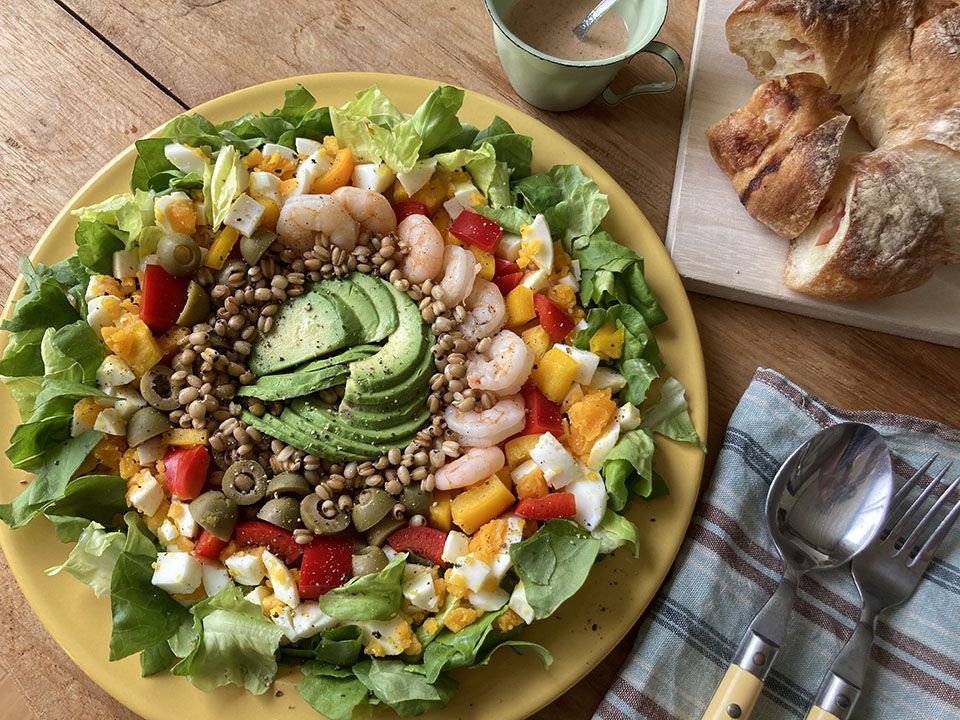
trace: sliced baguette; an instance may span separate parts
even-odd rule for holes
[[[784,283],[796,291],[830,300],[856,301],[883,297],[910,290],[926,282],[946,256],[946,243],[943,231],[943,211],[933,182],[919,164],[902,152],[877,150],[868,154],[855,156],[842,162],[821,211],[805,232],[791,243],[784,272]]]
[[[925,139],[921,139],[894,148],[908,155],[921,166],[936,187],[940,203],[943,207],[944,221],[944,231],[947,243],[947,262],[960,262],[960,152],[942,144]]]
[[[723,118],[707,130],[708,145],[717,164],[729,176],[742,204],[752,216],[786,239],[793,239],[808,225],[825,194],[835,174],[843,137],[850,119],[836,110],[837,96],[829,93],[822,78],[810,73],[799,73],[760,84],[744,107]]]

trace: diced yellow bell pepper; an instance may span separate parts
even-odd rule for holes
[[[441,236],[447,237],[449,228],[452,224],[452,220],[446,209],[441,207],[439,211],[431,218],[434,225],[440,232]],[[451,244],[448,239],[447,244]]]
[[[534,354],[535,360],[539,361],[543,356],[552,346],[552,342],[548,333],[542,326],[537,325],[521,332],[521,338],[527,346]]]
[[[549,493],[549,489],[542,471],[538,466],[533,466],[530,472],[516,479],[515,484],[518,499],[536,498],[540,498],[545,496]]]
[[[465,247],[465,243],[448,231],[444,235],[445,245],[454,245],[462,247]]]
[[[261,217],[259,227],[271,231],[275,231],[277,221],[279,217],[279,209],[275,201],[269,198],[257,196],[253,198],[264,207],[264,211]]]
[[[530,434],[514,438],[506,443],[505,451],[508,468],[513,468],[530,459],[530,452],[540,439],[540,434]]]
[[[208,438],[208,431],[205,429],[198,430],[194,429],[175,428],[165,432],[162,436],[161,443],[165,445],[184,446],[206,445]]]
[[[575,360],[558,348],[551,348],[539,361],[530,376],[547,398],[556,403],[562,402],[574,382],[579,366]]]
[[[311,192],[318,194],[328,194],[350,182],[355,164],[350,148],[343,148],[336,151],[336,155],[330,168],[314,181],[311,187]]]
[[[452,493],[449,491],[434,490],[431,504],[429,510],[429,524],[433,527],[446,531],[450,530],[452,521],[451,506],[451,501]]]
[[[204,263],[205,266],[215,270],[220,270],[229,256],[239,238],[239,232],[231,226],[225,226],[218,234],[208,251]]]
[[[573,309],[576,304],[576,294],[574,290],[570,285],[564,284],[556,284],[547,289],[546,296],[569,314]]]
[[[427,207],[428,215],[432,215],[437,212],[441,208],[443,203],[447,198],[447,190],[448,180],[445,172],[439,171],[434,173],[429,181],[412,195],[411,199],[421,202]]]
[[[495,474],[500,480],[508,490],[513,491],[513,480],[511,476],[509,467],[505,467],[495,473]]]
[[[590,351],[595,353],[605,360],[613,360],[621,357],[624,343],[624,328],[617,328],[613,322],[609,322],[600,328],[593,336],[590,340],[589,347]]]
[[[114,354],[118,355],[128,363],[139,378],[162,359],[163,353],[148,326],[137,317],[131,314],[124,314],[114,326],[103,328],[101,332],[105,344]]]
[[[481,266],[478,275],[478,277],[484,280],[491,281],[495,273],[495,260],[492,254],[476,247],[469,247],[476,258],[478,264]]]
[[[510,291],[505,299],[505,303],[507,314],[507,328],[518,328],[536,317],[534,302],[534,294],[531,289],[523,285],[519,285]]]
[[[456,496],[451,503],[452,520],[467,534],[473,534],[484,524],[499,515],[513,505],[516,499],[495,474],[482,483],[473,486]]]

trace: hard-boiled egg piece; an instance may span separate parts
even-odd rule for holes
[[[472,607],[478,610],[489,612],[497,611],[509,602],[510,595],[500,588],[487,591],[472,592],[468,595],[468,599]]]
[[[264,158],[268,158],[275,154],[277,154],[284,160],[295,162],[299,160],[297,152],[292,149],[282,145],[274,143],[267,143],[260,149]]]
[[[226,558],[225,564],[230,574],[239,585],[256,586],[266,575],[266,570],[259,554],[246,551],[239,551]]]
[[[363,631],[362,641],[367,654],[377,657],[390,656],[402,654],[405,650],[414,645],[416,638],[409,623],[399,615],[389,620],[383,621],[361,621],[356,623]]]
[[[154,210],[155,220],[158,226],[168,233],[177,233],[184,230],[173,220],[186,210],[195,219],[195,209],[193,201],[183,191],[176,191],[167,195],[157,197],[154,204]]]
[[[557,343],[553,347],[560,350],[572,358],[577,364],[577,372],[574,379],[576,383],[583,385],[589,385],[591,382],[600,362],[600,358],[597,354],[571,346]]]
[[[504,232],[499,243],[494,252],[496,256],[515,263],[519,258],[523,238],[519,234],[507,232]]]
[[[507,518],[507,529],[502,543],[490,564],[491,570],[491,576],[500,582],[512,566],[512,560],[510,556],[510,546],[523,540],[523,533],[525,525],[525,519],[512,515]]]
[[[250,173],[250,193],[254,198],[258,197],[272,200],[279,208],[281,204],[280,188],[281,180],[275,174],[262,171],[254,171]]]
[[[126,434],[127,422],[127,418],[121,413],[114,408],[109,407],[102,410],[98,415],[93,425],[93,429],[109,435],[121,436]]]
[[[163,456],[165,448],[163,441],[162,436],[157,436],[142,443],[136,448],[137,452],[137,460],[142,465],[148,465],[157,461]]]
[[[589,386],[595,390],[609,389],[615,394],[624,388],[626,384],[626,380],[624,376],[612,369],[607,367],[598,367]]]
[[[535,614],[527,599],[524,587],[522,581],[517,583],[510,597],[509,603],[509,607],[528,624],[532,623],[535,618]]]
[[[86,319],[91,328],[100,336],[102,328],[114,325],[123,314],[123,310],[120,298],[112,295],[100,295],[88,300]]]
[[[318,179],[332,167],[332,159],[322,150],[318,150],[310,155],[307,159],[303,161],[297,169],[296,174],[297,185],[292,194],[296,195],[309,194],[314,183]]]
[[[267,575],[276,596],[280,601],[292,608],[296,608],[300,603],[300,597],[297,582],[290,570],[279,558],[269,551],[264,550],[261,555],[262,562],[267,571]]]
[[[573,404],[583,399],[585,395],[581,386],[575,382],[571,387],[561,403],[561,409],[565,412],[567,412]]]
[[[133,381],[136,377],[130,365],[122,358],[116,355],[107,355],[101,363],[96,373],[96,379],[99,387],[116,386],[125,385]]]
[[[381,193],[385,192],[396,179],[396,175],[391,168],[384,163],[360,163],[355,165],[352,177],[352,183],[357,187],[368,190]]]
[[[555,489],[563,487],[581,477],[582,471],[580,466],[569,452],[550,432],[542,434],[537,443],[530,451],[531,458],[540,468],[548,484]]]
[[[454,590],[478,592],[485,588],[492,573],[490,565],[472,555],[467,555],[459,566],[453,567],[449,572],[449,585]]]
[[[592,469],[598,471],[602,468],[603,463],[616,444],[620,436],[620,424],[614,419],[595,440],[588,457],[587,464]]]
[[[295,609],[281,606],[270,611],[269,616],[272,621],[284,630],[285,637],[292,642],[312,637],[329,628],[333,627],[336,623],[332,618],[324,613],[316,601],[301,602]]]
[[[432,568],[417,564],[407,563],[404,569],[402,580],[402,595],[415,607],[430,612],[437,612],[439,608],[437,595]]]
[[[255,587],[248,593],[244,597],[245,600],[261,607],[262,608],[266,598],[271,595],[269,588],[260,584],[259,586]]]
[[[127,491],[126,496],[128,504],[147,516],[153,515],[165,498],[164,491],[152,473],[148,470],[141,470],[134,478],[134,482]]]
[[[599,474],[591,470],[587,470],[583,478],[573,482],[566,486],[565,491],[570,492],[575,496],[576,504],[576,513],[573,518],[588,530],[593,530],[601,521],[607,506],[607,494],[605,485]]]
[[[224,220],[224,224],[234,228],[242,235],[249,237],[255,232],[265,211],[265,207],[247,194],[240,194],[230,207]]]
[[[454,564],[459,564],[468,553],[468,548],[469,538],[464,534],[458,531],[453,531],[448,532],[441,555],[442,560],[447,563]]]
[[[219,562],[209,561],[202,562],[202,581],[205,593],[208,597],[212,597],[218,594],[231,582],[230,576],[225,566]]]
[[[175,546],[177,538],[179,537],[179,532],[175,524],[170,519],[165,519],[161,524],[157,531],[157,538],[164,547],[169,549],[171,546]]]
[[[484,197],[479,192],[478,188],[470,181],[464,181],[453,184],[453,196],[444,203],[444,207],[452,219],[456,219],[463,210],[472,210],[475,204],[480,204]]]
[[[436,169],[437,165],[436,159],[425,159],[417,162],[411,170],[397,173],[397,179],[401,184],[404,190],[408,195],[412,196],[425,185],[429,181]]]
[[[164,148],[164,153],[167,160],[183,173],[195,173],[201,176],[203,175],[207,164],[209,162],[205,154],[201,149],[192,147],[179,143],[169,143]]]
[[[178,499],[174,498],[171,502],[167,515],[176,525],[180,534],[185,537],[191,539],[197,535],[200,529],[192,515],[188,504],[182,502]]]
[[[308,157],[314,153],[323,149],[323,145],[322,142],[307,138],[297,137],[294,142],[296,151],[297,154],[302,157]]]
[[[618,408],[616,419],[619,424],[622,431],[627,432],[635,429],[641,425],[641,415],[639,410],[633,403],[626,403]]]
[[[521,283],[535,292],[545,289],[550,283],[550,274],[552,273],[554,258],[553,244],[548,225],[545,218],[542,214],[538,214],[530,224],[521,227],[521,233],[522,241],[517,262],[526,273]]]
[[[151,583],[169,593],[182,594],[189,594],[195,591],[200,585],[202,581],[202,570],[200,562],[188,552],[159,552],[154,567],[154,572]]]

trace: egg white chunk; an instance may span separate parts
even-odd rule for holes
[[[593,530],[599,525],[605,512],[607,503],[607,494],[605,484],[596,472],[587,470],[583,478],[571,483],[564,490],[573,494],[576,501],[576,513],[573,518],[588,530]]]
[[[582,474],[580,466],[569,452],[550,432],[542,434],[537,443],[530,451],[531,458],[540,468],[548,484],[554,489],[561,488],[580,478]]]
[[[535,618],[535,614],[533,609],[528,602],[522,581],[517,583],[509,600],[509,607],[528,624],[532,623]]]
[[[468,599],[472,607],[479,610],[487,612],[497,611],[507,604],[510,598],[509,594],[500,588],[493,589],[495,590],[468,593]]]
[[[568,345],[557,343],[552,346],[559,349],[573,359],[577,364],[577,372],[574,379],[576,383],[583,385],[590,385],[595,373],[599,366],[600,358],[597,354]]]
[[[256,586],[266,575],[266,570],[259,555],[244,551],[240,551],[230,556],[225,560],[225,564],[230,574],[239,585]]]
[[[309,194],[315,181],[330,169],[332,162],[331,158],[321,149],[313,153],[301,163],[296,172],[297,185],[292,194],[296,195]]]
[[[504,232],[500,242],[495,250],[495,255],[514,263],[519,257],[522,241],[522,237],[518,234],[514,233]]]
[[[626,380],[624,376],[612,369],[607,367],[598,367],[590,384],[591,388],[596,390],[609,389],[614,393],[620,392],[626,384]]]
[[[496,555],[490,564],[491,570],[491,576],[495,578],[499,583],[503,579],[507,572],[512,566],[512,560],[510,556],[510,546],[523,540],[523,532],[525,525],[525,519],[512,515],[505,520],[507,520],[507,528],[504,540]]]
[[[261,149],[262,154],[264,158],[268,158],[277,153],[282,159],[295,162],[299,160],[297,152],[283,145],[272,143],[265,143]]]
[[[283,629],[285,637],[291,642],[296,642],[316,635],[325,630],[334,626],[336,622],[321,610],[318,602],[314,601],[301,602],[296,608],[283,607],[270,613],[270,620]]]
[[[207,162],[208,162],[202,150],[193,148],[180,143],[169,143],[164,148],[164,152],[166,159],[180,171],[186,173],[195,173],[202,176],[204,173]]]
[[[468,548],[469,538],[464,534],[458,531],[452,530],[447,535],[442,552],[441,557],[444,562],[452,564],[459,564],[468,553]]]
[[[381,193],[385,192],[396,179],[396,174],[384,163],[361,163],[354,166],[352,181],[356,187]]]
[[[627,432],[635,429],[641,425],[641,415],[639,410],[633,403],[626,403],[618,408],[616,419],[619,424],[622,431]]]
[[[411,170],[397,173],[397,179],[401,184],[404,190],[409,196],[413,195],[425,185],[429,181],[436,169],[437,165],[436,159],[425,159],[417,162]]]
[[[93,425],[93,429],[106,434],[118,436],[126,434],[127,418],[113,407],[108,407],[101,411],[98,415]]]
[[[554,249],[548,225],[545,218],[542,214],[538,214],[528,226],[524,226],[521,233],[522,241],[520,255],[528,254],[534,267],[528,266],[521,284],[536,292],[543,290],[550,284],[550,275],[553,269],[554,255]]]
[[[259,197],[271,200],[279,207],[282,203],[279,191],[281,180],[274,174],[263,171],[254,171],[250,173],[250,194],[255,197]]]
[[[407,563],[404,569],[402,581],[402,594],[414,607],[431,612],[437,612],[439,608],[435,584],[431,569],[422,565]]]
[[[323,149],[322,143],[318,141],[309,138],[297,137],[294,142],[297,155],[306,157],[318,151]]]
[[[596,471],[600,470],[606,458],[613,449],[620,437],[620,424],[614,419],[595,440],[589,454],[587,463],[590,468]]]
[[[300,597],[297,582],[288,567],[277,557],[271,552],[264,550],[261,555],[262,562],[267,571],[267,575],[276,596],[280,601],[292,608],[296,608],[300,603]]]
[[[96,379],[99,387],[116,386],[125,385],[133,381],[136,377],[130,366],[124,359],[117,355],[107,355],[101,363],[96,373]]]
[[[377,645],[383,650],[384,654],[388,656],[401,654],[407,646],[407,642],[403,636],[410,632],[408,624],[399,615],[389,620],[383,621],[363,621],[354,623],[362,629],[363,633],[362,641],[365,646]]]
[[[200,529],[193,517],[190,511],[189,505],[175,498],[171,502],[167,515],[175,524],[180,534],[184,537],[191,539],[197,535]]]
[[[207,561],[202,563],[202,581],[205,594],[209,597],[215,596],[231,583],[230,576],[225,566],[218,562]]]
[[[159,552],[157,558],[151,583],[169,593],[184,594],[189,594],[195,591],[200,585],[202,581],[202,569],[199,561],[189,553],[183,552]]]
[[[151,516],[156,512],[165,497],[163,489],[149,470],[144,470],[137,474],[136,484],[127,490],[127,498],[128,504],[134,507],[144,515]]]

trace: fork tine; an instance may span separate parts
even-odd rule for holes
[[[934,553],[955,523],[960,515],[960,501],[958,501],[930,537],[924,544],[911,566],[917,566],[924,567],[929,563],[932,558]],[[956,486],[960,480],[959,476],[950,487]]]
[[[923,465],[918,468],[915,472],[896,493],[892,499],[890,506],[891,511],[895,510],[917,483],[926,473],[934,462],[938,457],[938,453],[934,453]]]
[[[932,522],[940,509],[949,501],[953,493],[960,484],[960,476],[958,476],[941,494],[927,512],[920,520],[917,525],[904,542],[902,547],[893,555],[895,555],[905,552],[910,555],[914,547],[919,544],[922,535]]]
[[[926,500],[945,475],[950,466],[949,463],[933,478],[928,486],[920,493],[907,510],[890,531],[886,541],[891,541],[895,543],[900,535],[904,533],[909,527],[909,523],[917,512],[923,505]]]

